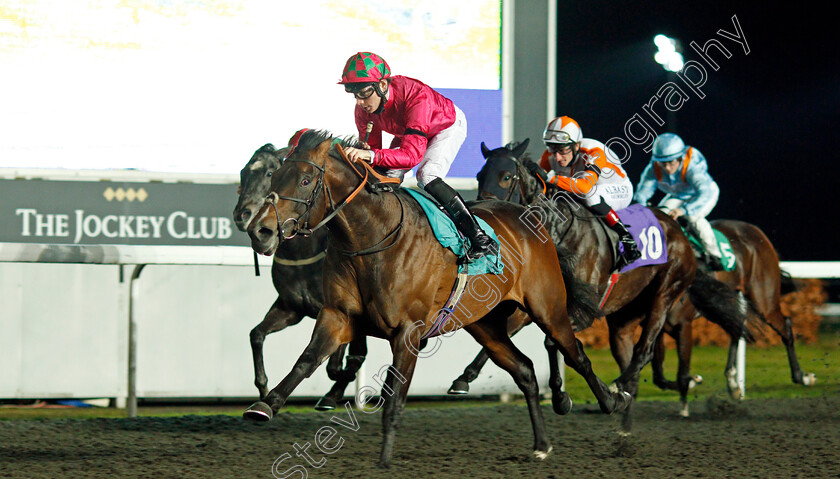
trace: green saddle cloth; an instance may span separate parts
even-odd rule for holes
[[[735,269],[737,262],[729,240],[725,235],[716,229],[713,228],[718,248],[721,253],[721,261],[725,272],[726,271],[731,271]],[[707,253],[706,249],[701,240],[689,229],[683,228],[693,248],[697,251],[703,253]]]
[[[426,214],[435,236],[442,246],[451,250],[459,259],[464,257],[469,249],[469,241],[461,236],[450,217],[444,212],[439,207],[435,202],[422,193],[411,188],[402,188],[407,192],[417,201]],[[465,273],[469,275],[490,274],[502,274],[504,266],[499,255],[487,255],[468,263],[464,263],[459,266],[459,273]],[[476,220],[483,231],[494,241],[498,243],[498,239],[492,227],[482,219],[476,216]]]

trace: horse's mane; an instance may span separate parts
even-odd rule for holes
[[[357,137],[348,135],[343,137],[337,137],[327,130],[319,129],[309,129],[302,134],[298,141],[297,148],[303,150],[310,150],[315,148],[323,142],[327,140],[336,140],[343,147],[348,147],[361,148],[362,146]],[[336,155],[332,151],[330,155]]]
[[[271,143],[267,143],[258,149],[255,153],[269,153],[274,154],[277,150],[277,148]]]

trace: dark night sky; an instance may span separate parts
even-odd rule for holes
[[[667,130],[652,123],[642,108],[668,79],[666,71],[653,61],[655,33],[663,33],[681,41],[685,59],[702,62],[708,75],[702,100],[680,81],[674,81],[691,97],[676,114],[676,132],[706,155],[712,175],[721,188],[720,200],[708,219],[729,218],[750,222],[762,228],[776,247],[782,260],[840,260],[834,236],[840,216],[835,210],[834,190],[840,188],[837,178],[838,125],[840,118],[840,76],[837,63],[838,37],[828,11],[786,2],[786,9],[748,2],[634,2],[600,1],[560,2],[558,9],[558,114],[576,118],[586,137],[605,141],[614,136],[625,137],[623,125],[637,113],[648,120],[658,134]],[[688,45],[692,40],[701,45],[716,37],[733,55],[728,59],[713,49],[720,68],[712,71]],[[650,156],[637,146],[625,166],[635,185]],[[720,29],[736,33],[731,16],[736,15],[751,52],[716,33]],[[664,112],[661,102],[653,110]]]

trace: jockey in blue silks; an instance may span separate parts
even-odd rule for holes
[[[634,201],[645,205],[654,194],[657,188],[666,194],[658,207],[675,219],[684,216],[697,233],[708,255],[704,260],[715,270],[723,269],[720,252],[711,226],[706,217],[716,205],[719,197],[719,188],[708,172],[708,166],[705,158],[699,150],[686,145],[678,135],[671,133],[663,133],[655,139],[652,149],[652,158],[643,173],[635,192]]]

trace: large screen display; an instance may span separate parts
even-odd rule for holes
[[[354,101],[337,82],[346,59],[358,51],[374,51],[386,59],[395,73],[419,79],[452,98],[467,114],[470,134],[448,176],[473,177],[481,163],[480,141],[494,148],[501,140],[500,42],[501,12],[499,0],[428,0],[302,1],[148,0],[70,2],[58,0],[6,0],[0,7],[0,168],[130,169],[192,173],[237,173],[257,148],[266,143],[285,144],[293,133],[302,127],[327,129],[341,136],[357,134],[353,120]]]

